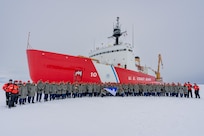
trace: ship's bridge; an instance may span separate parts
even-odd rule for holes
[[[97,48],[89,53],[89,57],[96,59],[100,63],[104,64],[111,65],[127,69],[136,71],[137,69],[135,63],[136,65],[135,58],[133,52],[133,46],[132,48],[131,44],[125,43],[121,43],[116,46],[112,45],[109,45],[105,47]]]

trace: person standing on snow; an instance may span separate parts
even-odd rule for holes
[[[35,83],[33,82],[30,86],[30,90],[28,90],[28,102],[29,104],[32,100],[32,103],[34,103],[34,98],[37,91],[37,87]]]
[[[50,90],[50,86],[49,81],[47,81],[45,82],[44,93],[44,101],[48,101],[48,95]]]
[[[19,89],[19,104],[22,105],[20,104],[25,104],[26,102],[26,98],[28,94],[28,90],[25,82],[23,84]]]
[[[13,84],[12,81],[12,79],[10,79],[8,83],[4,84],[2,88],[5,92],[6,100],[6,105],[8,105],[10,95],[10,91],[8,87],[9,85]]]
[[[72,91],[73,89],[71,88],[73,88],[71,83],[69,81],[67,84],[67,90],[66,95],[67,93],[67,98],[71,98]]]
[[[118,85],[118,95],[122,97],[126,96],[125,95],[125,93],[123,89],[122,85]]]
[[[102,89],[101,92],[100,96],[102,97],[107,96],[107,93],[105,89]]]
[[[60,81],[57,85],[57,89],[56,96],[57,99],[60,99],[62,94],[62,83]]]
[[[133,96],[134,96],[134,92],[133,88],[134,90],[133,84],[128,84],[128,89],[129,87],[128,91],[129,89],[128,95]]]
[[[183,87],[184,95],[185,99],[186,98],[188,94],[188,90],[187,83],[184,83]]]
[[[50,86],[49,96],[50,100],[51,102],[51,100],[55,100],[57,90],[57,86],[55,82],[52,82]]]
[[[178,88],[180,97],[182,98],[184,95],[184,86],[183,86],[180,84]]]
[[[85,97],[86,95],[87,87],[88,86],[84,83],[81,84],[82,90],[82,97]]]
[[[97,96],[97,83],[93,83],[93,96]]]
[[[80,83],[78,89],[78,97],[82,97],[83,87],[83,83]]]
[[[79,88],[79,86],[77,82],[75,84],[74,82],[73,88],[74,86],[73,90],[72,95],[73,98],[77,97],[78,92]]]
[[[195,82],[193,87],[195,95],[196,99],[197,97],[200,98],[199,91],[199,87]]]
[[[11,97],[10,95],[9,100],[8,104],[9,108],[14,107],[15,107],[15,104],[14,104],[16,101],[18,97],[19,89],[18,84],[17,86],[17,82],[15,79],[14,84],[10,84],[8,87],[8,89],[11,91],[9,91],[11,94],[10,93]]]
[[[92,83],[88,83],[88,91],[89,97],[92,97],[93,95],[93,84]]]
[[[39,80],[37,84],[37,96],[36,101],[39,101],[40,103],[42,96],[42,92],[44,92],[45,85],[44,84],[42,81],[43,80]]]
[[[139,96],[139,86],[136,82],[136,84],[134,84],[134,96]]]
[[[27,95],[28,97],[28,92],[30,92],[31,88],[31,83],[29,79],[26,84],[27,90]],[[25,101],[26,103],[27,99],[26,97]]]
[[[191,99],[193,97],[192,94],[192,86],[190,82],[188,82],[187,85],[188,91],[188,95],[187,96],[189,99],[189,93],[191,95]]]
[[[22,85],[23,87],[23,84],[21,80],[18,82],[19,91],[21,87]],[[19,98],[19,94],[17,97],[18,97],[16,100],[20,99]],[[19,101],[14,102],[17,104],[18,102]]]
[[[67,86],[64,81],[63,81],[61,85],[62,87],[62,99],[65,99],[66,97]]]

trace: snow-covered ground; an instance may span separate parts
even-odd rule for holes
[[[17,107],[9,109],[5,106],[5,96],[4,91],[0,90],[0,136],[12,136],[16,135],[21,136],[64,136],[62,135],[71,136],[148,136],[204,136],[204,85],[200,85],[200,91],[201,99],[189,98],[155,97],[123,97],[125,98],[116,97],[80,98],[50,101],[32,104],[28,104],[21,106],[17,105]]]

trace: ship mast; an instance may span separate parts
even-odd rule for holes
[[[118,16],[116,21],[117,21],[116,25],[113,29],[113,35],[110,37],[108,38],[112,38],[115,37],[115,44],[113,45],[119,45],[119,38],[123,33],[127,33],[125,32],[127,31],[121,32],[121,30],[119,22],[119,17]]]
[[[28,34],[27,47],[27,49],[31,48],[31,46],[29,42],[30,38],[30,31]]]

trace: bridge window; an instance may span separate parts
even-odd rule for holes
[[[115,52],[126,51],[128,49],[124,48],[126,49],[120,49],[114,50],[103,52],[97,53],[90,56],[91,57],[98,56],[98,55],[110,53]],[[133,51],[129,49],[128,51],[132,52]]]

